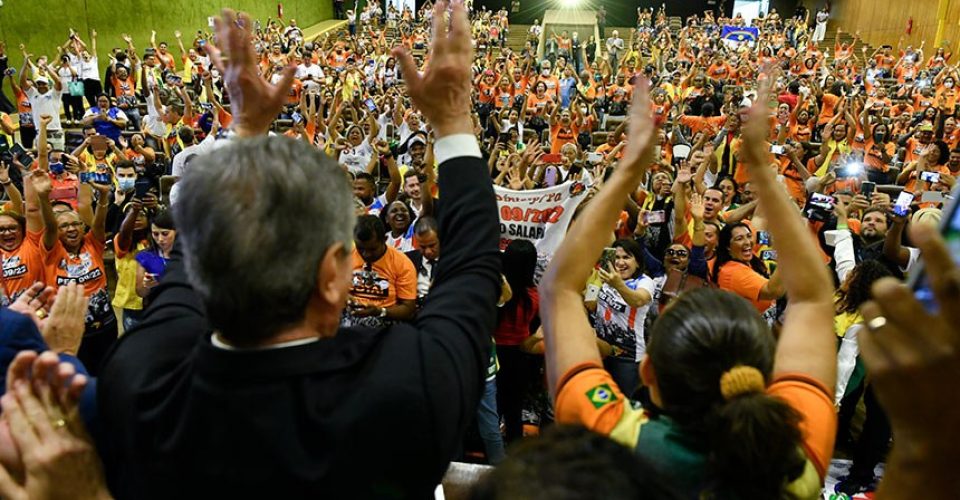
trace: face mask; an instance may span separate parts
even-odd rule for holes
[[[954,86],[954,82],[950,81],[948,81],[944,83],[944,84],[946,88],[951,88]]]
[[[600,74],[596,74],[595,76],[594,74],[594,80],[598,82],[602,80],[602,76]]]
[[[50,172],[56,175],[62,174],[65,171],[63,163],[59,162],[54,162],[56,163],[51,163],[49,164],[49,168]]]
[[[127,192],[131,191],[135,189],[136,178],[132,177],[126,178],[121,178],[117,178],[118,185],[121,191]]]
[[[874,136],[874,140],[877,142],[882,142],[884,137],[884,134],[880,133],[875,133]]]
[[[551,72],[551,70],[549,69],[543,69],[542,71],[542,75],[545,77],[549,77]]]

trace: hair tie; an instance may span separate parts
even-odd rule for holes
[[[723,373],[720,379],[720,388],[723,398],[728,401],[738,396],[749,393],[762,392],[765,390],[765,382],[763,374],[755,367],[743,365],[738,365]]]

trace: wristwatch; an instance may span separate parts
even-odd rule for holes
[[[383,307],[380,308],[380,313],[379,317],[382,318],[386,318],[387,314],[387,308]]]

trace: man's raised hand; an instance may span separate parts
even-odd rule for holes
[[[283,106],[292,84],[296,67],[289,65],[283,69],[281,79],[277,85],[272,84],[259,74],[257,67],[257,57],[253,45],[253,23],[247,14],[224,9],[220,18],[215,20],[216,39],[223,45],[220,49],[211,42],[205,44],[206,51],[223,76],[225,85],[229,93],[237,136],[253,136],[265,134]]]
[[[473,60],[473,49],[467,12],[461,0],[452,3],[442,0],[435,4],[433,16],[433,33],[428,65],[425,72],[420,73],[410,52],[400,47],[393,49],[392,54],[400,63],[408,93],[416,106],[435,130],[438,138],[455,134],[474,134],[471,113],[471,68]],[[450,15],[446,14],[450,5]]]

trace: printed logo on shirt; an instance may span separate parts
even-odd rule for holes
[[[102,277],[102,270],[94,265],[91,256],[87,251],[78,255],[78,261],[71,261],[65,258],[60,261],[58,268],[66,271],[67,276],[57,276],[57,286],[63,286],[73,282],[80,284],[84,284],[88,282]]]
[[[389,295],[389,281],[385,278],[381,277],[375,270],[364,268],[353,272],[351,295],[355,297],[367,299],[380,300],[387,298]]]
[[[25,264],[21,264],[20,256],[12,256],[12,257],[3,261],[3,279],[13,279],[25,275],[27,272],[27,267]]]
[[[595,409],[599,409],[608,404],[617,401],[618,399],[611,387],[607,383],[603,383],[587,391],[586,396]]]

